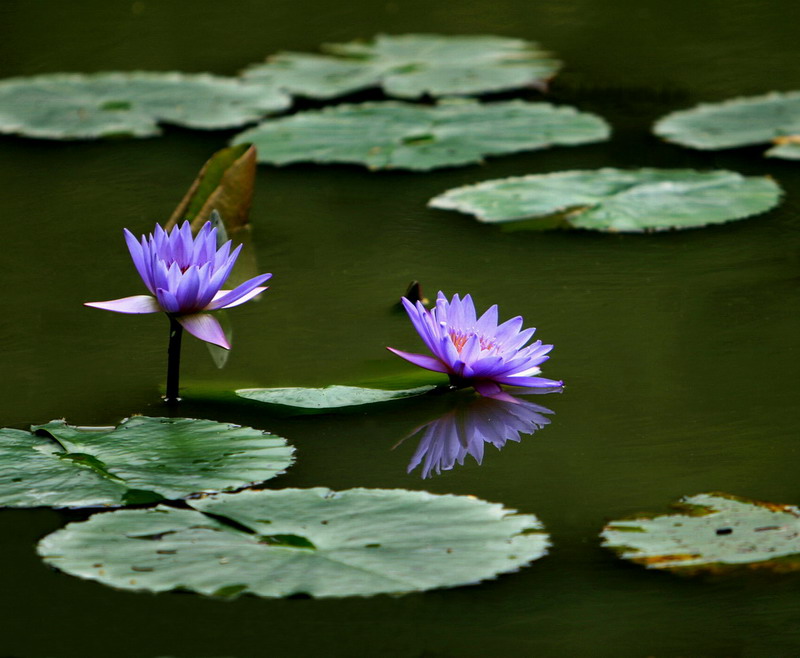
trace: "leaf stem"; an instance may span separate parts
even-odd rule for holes
[[[165,401],[169,404],[174,405],[180,401],[179,392],[180,364],[181,346],[183,327],[172,315],[168,315],[170,323],[170,329],[168,349],[168,365],[166,391]]]

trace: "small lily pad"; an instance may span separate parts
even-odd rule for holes
[[[328,411],[344,408],[384,402],[422,395],[433,390],[434,386],[422,386],[400,390],[388,390],[337,385],[321,388],[259,388],[239,389],[235,391],[238,396],[254,401],[276,405],[301,408],[308,410]]]
[[[148,137],[160,134],[159,122],[199,129],[220,129],[237,127],[257,121],[266,115],[288,108],[291,100],[284,92],[259,85],[207,74],[189,74],[173,72],[120,72],[89,74],[55,74],[0,80],[0,133],[52,139],[89,139],[110,136]]]
[[[355,42],[322,46],[327,55],[286,52],[270,57],[266,63],[252,66],[243,72],[244,79],[266,83],[306,97],[328,99],[379,85],[387,95],[402,98],[418,98],[424,95],[434,96],[469,95],[527,87],[543,88],[561,67],[559,62],[533,42],[489,35],[465,36],[448,36],[432,34],[407,34],[403,35],[379,35],[371,42]]]
[[[740,219],[767,211],[778,204],[782,191],[775,181],[767,177],[746,177],[731,171],[708,171],[653,169],[625,170],[607,168],[598,170],[570,171],[493,180],[452,189],[432,199],[428,205],[435,208],[454,210],[475,215],[480,221],[492,223],[559,216],[559,221],[529,228],[577,228],[607,231],[635,231],[690,228]]]
[[[431,494],[421,491],[358,489],[336,492],[323,488],[251,491],[218,495],[187,501],[193,509],[161,507],[96,514],[85,522],[73,523],[41,540],[37,550],[47,563],[72,575],[124,589],[158,592],[178,589],[225,597],[248,593],[268,598],[303,594],[319,597],[366,596],[382,593],[396,594],[475,583],[519,568],[545,555],[550,541],[533,515],[523,515],[473,497]]]
[[[204,420],[137,416],[123,421],[116,427],[74,427],[60,420],[32,427],[32,432],[10,429],[0,429],[0,506],[17,507],[69,507],[114,506],[180,498],[196,493],[238,489],[267,480],[283,472],[293,461],[293,449],[283,438],[250,428]]]
[[[371,169],[400,169],[425,170],[480,162],[483,157],[539,149],[556,145],[575,145],[606,140],[611,132],[608,126],[599,116],[580,112],[572,107],[514,101],[481,104],[471,100],[453,100],[432,107],[391,101],[337,106],[267,121],[235,137],[234,143],[250,142],[257,146],[259,161],[279,165],[301,162],[364,164]]]
[[[654,126],[655,134],[671,142],[697,149],[713,150],[769,143],[773,142],[780,146],[767,152],[769,156],[795,159],[799,157],[795,148],[779,148],[784,139],[800,139],[800,91],[778,93],[774,92],[762,96],[731,99],[720,103],[701,104],[693,108],[672,113],[660,119]]]
[[[620,557],[648,567],[686,573],[723,571],[739,567],[764,567],[779,571],[792,571],[800,569],[800,509],[794,506],[760,502],[718,493],[709,493],[686,497],[674,505],[676,514],[612,521],[602,530],[603,545],[617,552]]]

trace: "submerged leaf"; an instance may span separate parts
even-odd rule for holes
[[[655,169],[621,170],[608,168],[599,170],[569,171],[493,180],[449,190],[428,202],[430,207],[454,210],[475,215],[482,222],[504,222],[534,218],[550,218],[559,215],[559,222],[550,224],[546,228],[567,227],[611,231],[632,231],[689,228],[740,219],[769,210],[780,202],[781,188],[769,177],[746,177],[734,172]]]
[[[204,165],[184,197],[174,211],[164,228],[168,230],[174,226],[186,220],[191,222],[193,231],[197,232],[205,222],[212,220],[212,214],[215,210],[224,220],[221,229],[227,233],[234,233],[248,224],[254,189],[256,166],[256,155],[255,148],[247,143],[218,150]]]
[[[430,392],[435,386],[423,386],[401,390],[387,390],[349,386],[333,385],[322,388],[253,388],[235,390],[238,396],[255,401],[271,404],[313,410],[328,411],[346,407],[358,406],[383,402],[421,395]]]
[[[701,104],[691,109],[674,112],[660,119],[654,126],[655,134],[669,141],[692,148],[713,150],[777,142],[788,136],[800,136],[800,92],[774,92],[761,96],[731,99],[720,103]],[[783,149],[779,147],[766,152],[769,156],[799,158],[794,148]]]
[[[623,558],[651,568],[687,573],[706,571],[723,571],[738,567],[765,567],[778,571],[800,570],[800,509],[794,506],[760,502],[718,493],[710,493],[686,497],[673,506],[678,511],[674,514],[609,522],[602,532],[603,545],[615,551]]]
[[[158,123],[165,123],[201,129],[218,129],[238,127],[258,120],[267,114],[286,109],[290,104],[290,98],[282,92],[259,85],[207,74],[189,74],[173,72],[121,72],[88,74],[53,74],[0,80],[0,133],[52,139],[89,139],[107,136],[151,137],[160,133]]]
[[[250,142],[257,146],[259,161],[278,165],[307,161],[322,163],[352,163],[365,165],[372,169],[401,169],[424,170],[480,162],[483,157],[539,149],[555,145],[574,145],[606,140],[611,130],[599,116],[580,112],[572,107],[514,101],[481,104],[472,100],[442,102],[432,107],[391,101],[337,106],[267,121],[237,136],[235,143]]]
[[[0,429],[0,506],[21,507],[51,506],[61,507],[112,506],[184,497],[194,493],[237,489],[267,480],[283,472],[292,462],[293,449],[283,438],[250,428],[204,420],[137,416],[125,420],[117,427],[76,427],[59,420],[33,427],[32,433],[11,429]]]
[[[71,524],[41,540],[37,550],[47,563],[75,576],[95,580],[119,588],[157,592],[180,589],[229,598],[244,592],[271,598],[302,594],[318,597],[367,596],[382,593],[404,593],[473,583],[515,570],[545,555],[550,541],[534,515],[520,515],[499,505],[469,497],[400,490],[358,489],[336,492],[324,488],[252,491],[218,495],[187,501],[193,510],[163,507],[98,514],[84,522]]]
[[[407,34],[403,35],[379,35],[371,42],[355,42],[322,46],[329,55],[321,55],[287,52],[270,57],[266,63],[252,66],[242,73],[245,79],[267,83],[296,94],[314,98],[328,99],[370,87],[381,86],[387,95],[403,98],[417,98],[424,95],[437,96],[478,94],[531,86],[543,88],[560,67],[560,63],[533,42],[489,35],[463,36],[448,36],[432,34]]]

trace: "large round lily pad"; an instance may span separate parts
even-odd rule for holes
[[[800,570],[800,510],[795,506],[760,502],[718,493],[709,493],[686,497],[673,506],[677,511],[673,514],[613,521],[602,530],[603,545],[617,552],[621,557],[650,568],[670,570],[685,573],[721,571],[739,567],[764,567],[779,571]]]
[[[293,450],[283,438],[250,428],[204,420],[181,418],[159,418],[139,416],[124,420],[118,427],[73,427],[59,420],[33,427],[33,433],[12,429],[0,429],[0,506],[21,507],[51,506],[60,507],[114,506],[179,498],[195,493],[238,489],[267,480],[283,472],[293,461]]]
[[[481,104],[473,100],[443,102],[436,106],[416,105],[391,101],[337,106],[266,121],[236,137],[234,143],[251,142],[257,147],[259,161],[279,165],[296,162],[347,163],[363,164],[372,169],[392,168],[422,170],[480,162],[483,157],[539,149],[556,145],[575,145],[606,140],[611,132],[608,126],[599,116],[580,112],[572,107],[514,101]]]
[[[285,406],[317,411],[328,411],[344,408],[384,402],[422,395],[433,390],[435,386],[422,386],[409,389],[391,390],[338,385],[332,385],[324,388],[304,388],[298,387],[276,388],[252,388],[235,390],[236,395],[246,399],[274,405]]]
[[[433,494],[419,491],[354,489],[340,492],[316,488],[254,491],[216,495],[188,501],[193,510],[160,507],[97,514],[84,522],[71,524],[42,539],[37,550],[46,562],[68,573],[120,588],[158,592],[183,588],[209,595],[231,596],[246,592],[271,598],[300,594],[324,597],[401,593],[474,583],[518,568],[546,554],[549,541],[536,516],[515,514],[512,510],[471,497]]]
[[[189,74],[174,72],[121,72],[89,74],[53,74],[22,78],[11,78],[0,81],[0,133],[17,134],[48,139],[88,139],[109,136],[149,137],[160,134],[159,122],[201,129],[220,129],[237,127],[258,121],[266,115],[287,108],[291,101],[284,92],[259,85],[207,74]]]
[[[693,108],[672,113],[660,119],[654,126],[654,133],[668,141],[692,148],[714,150],[768,143],[773,142],[779,146],[766,152],[768,156],[798,159],[794,148],[786,149],[779,147],[788,139],[800,139],[800,91],[777,92],[755,97],[736,98],[719,103],[701,104]]]
[[[417,98],[424,95],[437,96],[478,94],[531,86],[542,87],[558,70],[560,63],[535,43],[522,40],[488,35],[448,36],[432,34],[407,34],[403,35],[379,35],[371,43],[357,42],[323,45],[324,55],[287,52],[270,57],[266,63],[252,66],[243,73],[244,79],[266,83],[306,97],[328,99],[379,85],[387,95],[403,98]]]
[[[740,219],[769,210],[780,202],[781,190],[775,181],[767,177],[746,177],[731,171],[708,171],[653,169],[625,170],[607,168],[597,170],[569,171],[492,180],[449,190],[429,201],[429,207],[454,210],[475,215],[481,221],[493,223],[558,216],[559,221],[543,223],[542,227],[532,222],[530,228],[568,227],[607,231],[633,231],[690,228]]]

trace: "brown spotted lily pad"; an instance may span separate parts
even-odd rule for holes
[[[778,571],[800,570],[800,510],[796,506],[756,501],[720,493],[706,493],[683,498],[672,506],[676,510],[672,514],[613,521],[604,528],[601,534],[604,546],[613,550],[621,557],[650,568],[668,570],[680,573],[720,572],[742,567],[763,567]]]

